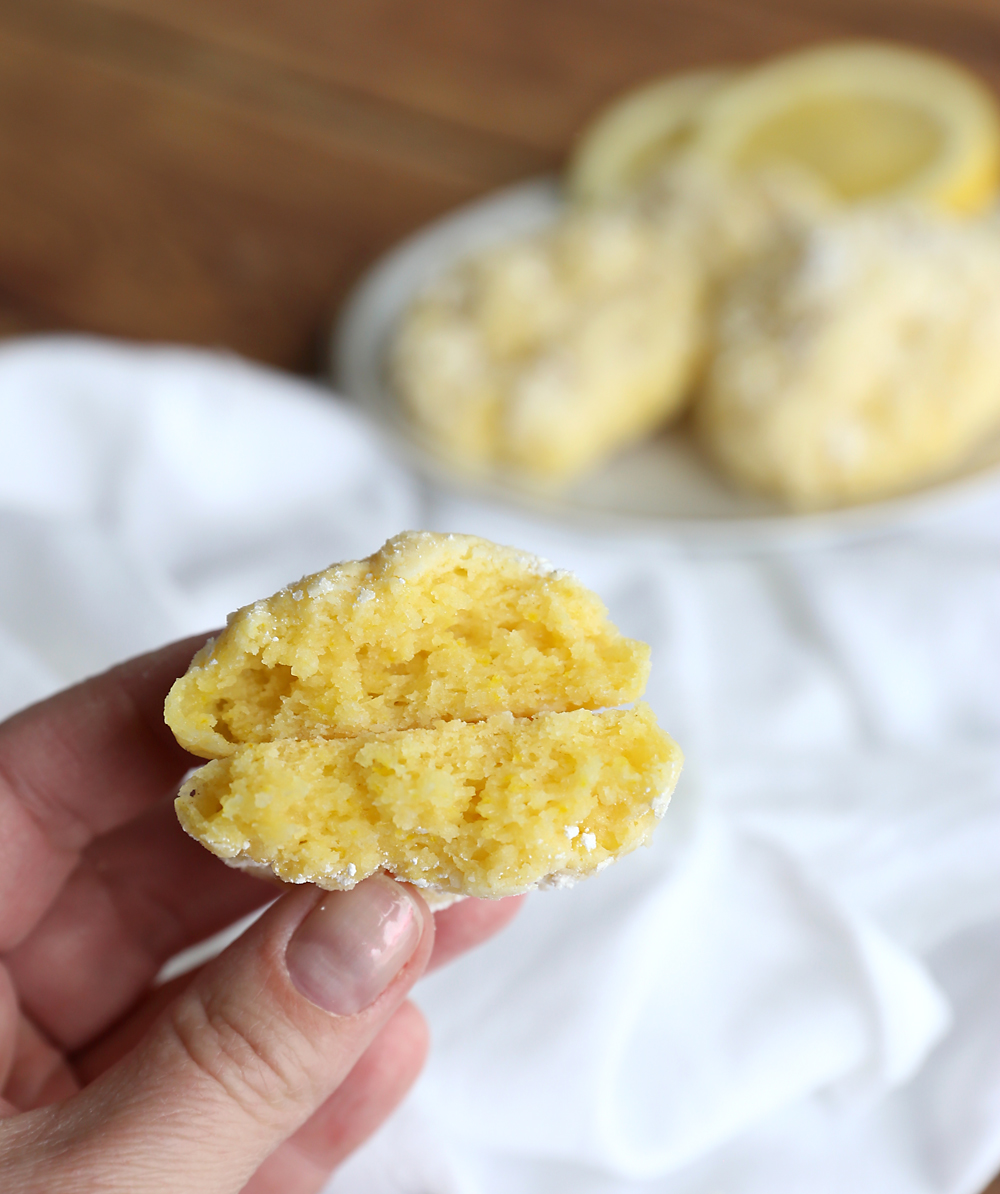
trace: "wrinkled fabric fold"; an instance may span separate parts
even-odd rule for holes
[[[416,996],[430,1019],[435,1044],[426,1074],[405,1106],[329,1183],[330,1194],[768,1194],[977,1194],[1000,1167],[1000,649],[1000,499],[984,501],[894,536],[794,553],[700,555],[671,548],[668,538],[592,535],[440,490],[412,478],[350,407],[317,387],[216,353],[53,336],[0,347],[0,711],[6,713],[126,656],[219,624],[230,610],[336,559],[360,558],[405,527],[471,532],[545,555],[601,593],[621,630],[651,643],[654,667],[646,699],[689,758],[679,791],[653,843],[578,888],[535,895],[505,934],[421,984]]]

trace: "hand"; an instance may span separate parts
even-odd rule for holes
[[[427,1045],[421,1014],[404,997],[422,972],[492,934],[514,914],[518,900],[461,902],[433,918],[415,891],[380,875],[343,894],[302,887],[287,892],[232,946],[198,971],[157,988],[152,981],[166,959],[274,898],[275,888],[225,866],[181,832],[170,799],[192,759],[177,746],[161,720],[164,695],[202,640],[189,640],[127,663],[18,714],[0,727],[0,1187],[7,1193],[176,1194],[309,1194],[396,1106],[420,1069]]]

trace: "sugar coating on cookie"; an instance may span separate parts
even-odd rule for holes
[[[618,706],[640,697],[648,674],[648,646],[622,636],[608,619],[603,603],[568,572],[556,570],[539,558],[474,537],[425,533],[400,534],[367,560],[334,565],[232,615],[224,634],[201,650],[168,695],[165,718],[180,743],[192,753],[211,759],[233,753],[240,744],[288,738],[318,738],[427,726],[445,718],[476,721],[503,711],[522,717],[540,712]]]
[[[733,178],[684,157],[634,190],[597,204],[573,205],[550,227],[487,249],[454,264],[416,296],[396,330],[387,361],[392,387],[413,419],[417,434],[464,472],[495,472],[516,484],[546,488],[566,484],[684,411],[695,392],[711,345],[712,313],[716,283],[769,239],[775,227],[795,213],[824,208],[825,198],[805,175],[775,169],[762,176]]]
[[[452,720],[434,727],[327,740],[287,740],[251,745],[205,766],[186,783],[176,806],[184,828],[216,853],[240,864],[263,864],[284,880],[346,889],[381,869],[423,888],[479,896],[506,895],[568,882],[595,871],[647,840],[679,774],[681,755],[645,705],[626,711],[547,713],[531,719],[502,714],[475,724]]]
[[[767,248],[732,277],[719,299],[715,355],[695,415],[705,443],[725,472],[748,487],[776,494],[802,510],[880,499],[949,474],[1000,428],[1000,234],[995,220],[951,220],[914,209],[887,206],[844,210],[814,220],[787,223]]]
[[[658,219],[634,201],[592,210],[572,210],[551,227],[462,260],[420,294],[405,314],[392,345],[390,367],[394,389],[436,446],[467,468],[498,466],[535,480],[569,479],[679,411],[702,355],[705,296],[704,272],[684,228]]]
[[[541,886],[573,882],[647,840],[675,785],[682,756],[645,705],[614,709],[640,696],[648,673],[648,647],[619,634],[598,598],[571,576],[530,555],[469,536],[404,533],[367,560],[336,565],[232,615],[226,630],[199,652],[167,697],[165,718],[184,747],[212,760],[189,777],[175,804],[184,829],[230,864],[343,891],[381,869],[441,896],[506,896]]]

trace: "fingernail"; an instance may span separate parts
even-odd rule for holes
[[[414,901],[398,883],[378,874],[347,892],[327,892],[292,935],[286,951],[286,964],[294,986],[312,1003],[335,1015],[354,1015],[371,1004],[411,957],[421,936],[422,919]]]

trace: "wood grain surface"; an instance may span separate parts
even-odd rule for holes
[[[743,61],[833,35],[893,36],[951,52],[1000,85],[1000,7],[995,0],[583,0],[174,0],[0,0],[0,332],[69,329],[225,346],[270,363],[301,370],[313,368],[323,334],[347,290],[377,254],[428,219],[496,186],[559,166],[582,123],[611,96],[643,79],[680,67]]]
[[[73,330],[229,347],[259,360],[302,371],[315,367],[322,338],[342,298],[367,265],[398,238],[451,207],[515,179],[558,168],[582,123],[614,93],[671,69],[752,59],[823,38],[857,35],[897,38],[953,54],[1000,87],[1000,2],[994,0],[433,0],[79,0],[0,0],[0,333]]]

